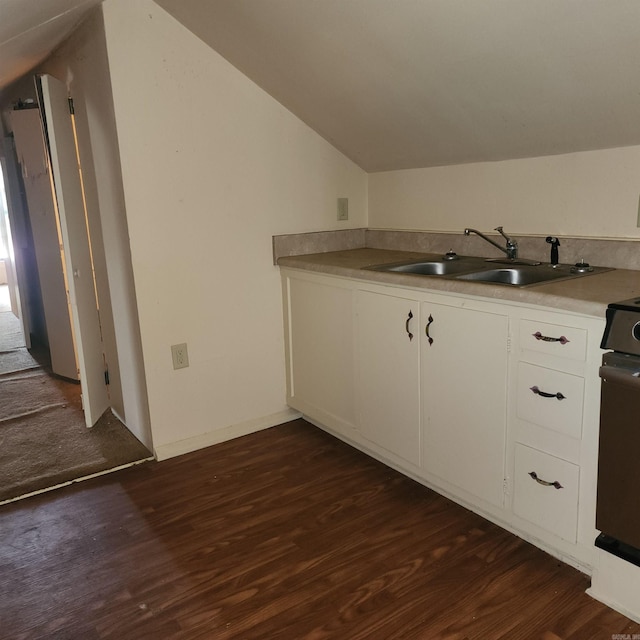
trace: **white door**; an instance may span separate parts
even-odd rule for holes
[[[34,250],[46,329],[38,321],[33,328],[38,340],[44,340],[49,347],[52,371],[56,374],[72,380],[79,379],[67,284],[61,256],[61,241],[57,214],[51,188],[50,174],[44,146],[40,114],[38,109],[11,110],[10,115],[17,156],[21,169],[28,209],[28,214],[21,209],[22,199],[17,180],[13,185],[11,196],[15,214],[22,214],[21,221],[30,226]],[[16,249],[26,257],[30,246],[24,226],[15,225],[15,229],[20,232]]]
[[[109,405],[108,390],[104,379],[105,366],[96,292],[90,248],[90,239],[69,104],[67,90],[64,84],[48,75],[36,76],[36,82],[45,137],[48,147],[63,244],[79,370],[86,424],[92,427]]]

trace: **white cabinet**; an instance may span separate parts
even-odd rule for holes
[[[506,432],[508,341],[508,318],[503,312],[480,310],[461,305],[453,306],[424,301],[422,305],[422,325],[426,328],[421,337],[422,370],[421,374],[424,465],[426,473],[440,478],[474,496],[499,507],[503,506]]]
[[[340,432],[348,432],[355,427],[354,347],[353,336],[353,291],[351,287],[342,285],[340,281],[302,274],[293,274],[283,278],[285,333],[285,345],[287,364],[287,401],[290,406]]]
[[[416,466],[420,466],[420,414],[419,323],[419,302],[415,300],[368,291],[356,291],[357,322],[356,326],[357,360],[357,389],[358,421],[363,435],[374,444]]]
[[[557,551],[587,566],[590,564],[595,536],[595,512],[599,399],[598,367],[600,358],[599,342],[604,322],[579,316],[543,311],[523,310],[517,325],[511,386],[512,406],[510,429],[513,450],[512,467],[512,508],[516,526]]]
[[[605,320],[513,303],[499,303],[488,299],[392,286],[283,268],[288,401],[291,406],[345,440],[564,559],[586,568],[590,566],[595,535],[595,502],[597,475],[600,340]]]

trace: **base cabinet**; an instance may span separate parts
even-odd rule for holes
[[[424,334],[421,341],[422,368],[421,383],[423,405],[422,414],[424,437],[424,467],[426,471],[478,498],[499,507],[503,507],[506,432],[508,343],[508,317],[503,314],[428,302],[424,302],[421,311],[425,332],[427,327],[431,341]]]
[[[283,268],[288,400],[291,406],[340,437],[565,560],[588,570],[592,566],[597,472],[600,340],[605,320],[524,305],[394,286]]]
[[[513,451],[513,499],[512,510],[519,526],[524,526],[533,536],[586,566],[592,566],[596,533],[595,513],[600,387],[598,372],[601,356],[599,345],[605,321],[537,309],[523,311],[515,330],[512,399],[512,412],[510,423]]]

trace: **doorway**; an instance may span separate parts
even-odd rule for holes
[[[28,268],[34,244],[29,235],[32,221],[43,213],[43,194],[53,201],[54,214],[60,215],[59,201],[63,195],[67,227],[78,206],[68,198],[68,186],[55,181],[54,171],[60,173],[60,137],[48,143],[56,149],[43,147],[43,137],[36,137],[36,164],[14,165],[14,188],[10,190],[10,206],[3,208],[3,224],[10,269],[13,273],[13,283],[1,284],[0,341],[6,338],[5,349],[0,348],[0,389],[3,400],[0,412],[4,457],[0,454],[0,501],[63,484],[84,477],[141,461],[151,459],[151,455],[109,409],[108,401],[98,411],[94,402],[91,406],[91,418],[86,420],[86,387],[68,381],[80,375],[73,344],[71,375],[62,374],[51,367],[51,347],[58,348],[63,342],[60,331],[47,332],[47,317],[38,318],[38,302],[53,292],[48,279],[52,266],[61,265],[63,269],[71,264],[59,250],[71,248],[68,229],[62,234],[59,218],[49,232],[47,249],[31,257],[31,272]],[[80,275],[89,275],[94,314],[97,308],[94,278],[90,269],[74,266],[67,275],[74,280],[76,299],[70,300],[68,280],[57,291],[59,300],[62,292],[65,301],[58,308],[71,312],[74,302],[77,308]],[[17,233],[12,233],[9,212],[22,209],[25,213],[18,221]],[[100,384],[105,385],[103,355],[98,355]],[[78,328],[69,312],[66,323],[71,335]],[[80,231],[87,234],[85,211],[80,211]],[[39,124],[39,112],[34,105],[29,107],[32,120]],[[78,173],[78,157],[74,148],[70,166]],[[54,128],[56,113],[49,112],[48,128]],[[38,334],[38,324],[45,325],[44,340]],[[29,182],[16,189],[17,177]],[[47,261],[44,270],[38,268],[43,257]],[[64,87],[63,105],[68,109],[66,91]],[[22,422],[29,428],[17,429],[13,427]],[[58,327],[62,313],[53,316]],[[2,490],[15,485],[9,496]],[[33,186],[40,181],[40,194]],[[4,163],[8,159],[5,144]],[[42,228],[42,219],[34,222]],[[15,273],[16,264],[22,268]]]
[[[95,279],[88,218],[86,208],[74,122],[74,110],[65,85],[51,76],[35,76],[37,102],[19,105],[10,112],[9,117],[25,194],[26,210],[36,261],[52,367],[54,373],[72,380],[80,380],[87,426],[92,426],[110,405],[105,353],[99,314],[98,292]]]
[[[79,385],[53,375],[44,353],[37,354],[26,348],[18,318],[11,311],[8,284],[0,284],[0,412],[0,504],[69,484],[74,482],[152,459],[149,452],[110,411],[105,412],[92,429],[87,429],[85,425]]]

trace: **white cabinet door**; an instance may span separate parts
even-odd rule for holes
[[[476,310],[460,306],[451,306],[426,302],[422,304],[421,367],[424,437],[424,468],[428,475],[432,474],[465,491],[494,505],[502,507],[504,499],[503,489],[505,461],[508,317],[502,314]],[[424,332],[427,326],[432,343]]]
[[[367,291],[358,291],[356,295],[357,323],[356,339],[357,345],[357,390],[359,423],[362,434],[376,445],[419,467],[420,462],[419,367],[419,301]]]
[[[354,358],[353,337],[353,292],[350,288],[335,286],[328,280],[284,277],[287,363],[287,392],[289,405],[325,425],[343,432],[351,430],[355,422]]]

